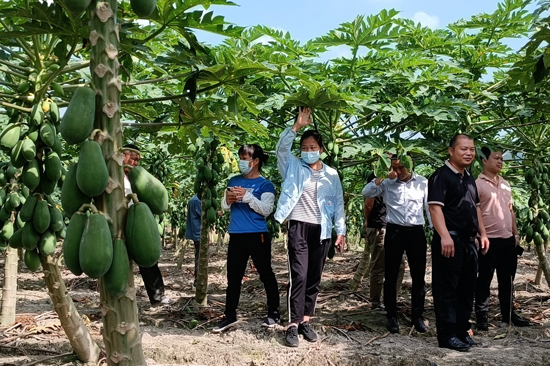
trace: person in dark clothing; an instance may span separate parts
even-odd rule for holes
[[[154,264],[154,265],[148,268],[139,266],[139,270],[143,280],[146,291],[152,307],[167,305],[174,303],[172,299],[165,295],[163,278],[157,263]],[[123,148],[123,165],[137,166],[141,157],[138,147],[134,145],[125,145]],[[128,176],[129,168],[125,168],[124,185],[125,195],[132,194],[131,185]],[[132,200],[127,205],[133,205]]]
[[[266,219],[273,210],[275,198],[275,189],[272,183],[261,175],[261,168],[268,158],[259,145],[243,145],[239,150],[239,168],[242,174],[231,178],[221,203],[222,209],[232,211],[228,230],[230,237],[227,259],[227,282],[225,316],[212,331],[216,333],[222,332],[234,325],[237,321],[236,311],[239,301],[242,281],[250,256],[265,288],[267,299],[267,316],[261,326],[273,328],[280,320],[279,308],[280,300],[277,281],[271,265],[271,239],[267,227]]]
[[[193,241],[195,251],[194,254],[194,281],[193,286],[196,286],[197,277],[198,273],[198,266],[200,250],[201,222],[201,215],[202,211],[201,204],[201,200],[195,194],[188,202],[187,210],[186,229],[185,238]]]
[[[435,231],[432,243],[432,287],[438,342],[440,347],[460,351],[467,351],[473,346],[480,345],[469,336],[470,325],[469,321],[472,311],[476,280],[478,259],[475,238],[479,233],[481,252],[486,253],[489,248],[489,241],[486,235],[479,206],[479,198],[474,179],[466,169],[472,163],[475,156],[475,148],[473,139],[467,135],[459,134],[452,138],[448,149],[450,157],[443,166],[437,169],[428,180],[428,202],[432,221]]]
[[[498,284],[498,294],[503,322],[521,327],[530,325],[529,321],[522,318],[515,312],[513,304],[513,283],[517,267],[517,253],[516,249],[519,244],[519,237],[515,214],[513,208],[512,191],[508,182],[499,175],[503,165],[503,155],[501,151],[492,151],[485,145],[481,150],[482,154],[481,159],[483,166],[483,171],[479,176],[476,182],[480,200],[480,207],[485,227],[490,243],[490,248],[485,255],[479,255],[479,267],[475,297],[475,307],[477,326],[477,330],[488,331],[488,317],[490,290],[490,285],[496,269]]]
[[[411,320],[416,330],[422,333],[427,332],[428,328],[425,323],[423,317],[425,294],[425,278],[427,244],[424,229],[425,222],[424,209],[429,217],[427,201],[427,179],[415,173],[393,154],[391,161],[392,170],[388,173],[387,177],[378,177],[367,184],[362,191],[363,196],[368,197],[383,196],[387,210],[387,227],[384,246],[385,254],[384,264],[385,268],[384,281],[384,300],[388,320],[387,329],[392,333],[399,333],[397,306],[397,285],[400,266],[405,252],[409,264],[412,281],[411,298]]]

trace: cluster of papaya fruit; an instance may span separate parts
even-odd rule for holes
[[[132,0],[130,1],[132,9],[136,14],[141,17],[146,17],[152,14],[156,7],[157,0]],[[79,14],[86,10],[89,6],[92,0],[64,0],[65,5],[72,13]]]
[[[540,161],[535,160],[532,165],[525,173],[525,180],[532,188],[530,197],[528,202],[529,208],[527,215],[527,219],[524,228],[525,240],[529,245],[532,241],[536,245],[541,245],[546,241],[550,239],[550,215],[548,212],[548,185],[550,184],[549,175],[549,168]]]
[[[216,188],[219,182],[221,172],[224,159],[222,153],[218,151],[219,140],[215,138],[210,142],[205,140],[202,147],[196,153],[196,157],[195,166],[197,171],[194,186],[194,191],[201,200],[203,209],[206,210],[206,217],[208,225],[214,225],[217,219],[218,201],[218,196]]]
[[[271,214],[271,216],[267,219],[267,228],[270,235],[272,239],[276,239],[279,238],[280,234],[280,225],[278,221],[274,219]]]
[[[38,188],[46,194],[51,194],[64,174],[60,158],[62,150],[61,142],[57,134],[60,122],[58,106],[52,100],[47,99],[32,106],[30,115],[14,111],[8,125],[0,135],[0,147],[10,155],[10,163],[8,170],[23,168],[21,180],[32,192]]]
[[[328,163],[328,164],[336,169],[338,169],[338,168],[340,164],[341,152],[339,147],[337,143],[333,141],[329,141],[326,146],[330,161],[326,163]]]

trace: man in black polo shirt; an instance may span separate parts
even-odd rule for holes
[[[440,347],[466,352],[471,347],[479,344],[470,337],[468,332],[470,328],[469,320],[471,315],[476,284],[478,256],[474,238],[479,234],[482,253],[486,253],[489,247],[489,243],[481,217],[478,193],[474,179],[466,169],[475,159],[475,148],[473,139],[467,135],[457,134],[451,140],[449,150],[450,159],[429,178],[428,189],[428,202],[433,225],[436,231],[432,243],[432,285],[438,342]]]

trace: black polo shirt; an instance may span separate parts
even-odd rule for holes
[[[475,181],[469,172],[465,171],[464,176],[461,174],[447,161],[444,166],[437,169],[428,180],[428,205],[442,205],[442,211],[444,215],[446,226],[448,230],[458,231],[467,234],[477,234],[479,228],[478,223],[477,206],[480,202]]]

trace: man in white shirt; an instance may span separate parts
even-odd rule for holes
[[[140,273],[143,279],[144,285],[152,307],[172,304],[173,300],[164,294],[164,285],[163,278],[157,263],[151,267],[147,268],[139,266]],[[134,145],[125,145],[123,153],[124,157],[123,164],[132,166],[134,167],[138,165],[141,158],[138,147]],[[125,172],[124,181],[124,186],[125,196],[132,193],[131,185],[128,176],[129,168],[124,168]],[[134,204],[130,200],[129,205]]]
[[[387,328],[391,333],[399,333],[399,327],[397,313],[397,281],[403,254],[407,255],[412,280],[411,301],[412,305],[411,314],[412,323],[418,332],[426,332],[429,328],[425,325],[423,317],[425,294],[425,276],[427,243],[424,231],[425,218],[423,208],[429,217],[429,212],[427,202],[427,179],[414,173],[403,165],[394,153],[391,159],[392,170],[388,174],[386,178],[382,177],[376,178],[365,186],[362,192],[363,196],[368,197],[383,196],[387,210],[386,218],[387,222],[384,248],[385,254],[384,303],[386,308],[388,321]]]

